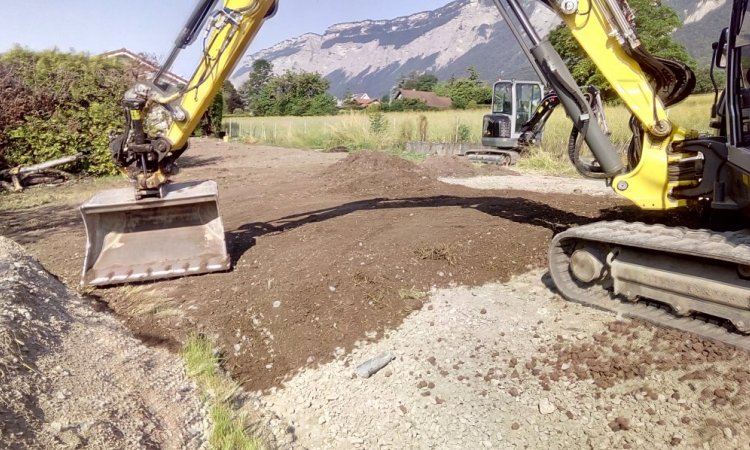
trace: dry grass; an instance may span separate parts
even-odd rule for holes
[[[488,111],[484,109],[443,111],[386,113],[383,117],[387,127],[377,134],[370,128],[370,116],[364,112],[352,111],[335,116],[315,117],[234,117],[225,120],[225,126],[232,136],[248,142],[299,148],[326,149],[345,147],[352,150],[367,149],[384,150],[401,153],[406,142],[419,139],[419,133],[421,117],[427,118],[427,140],[435,142],[456,142],[461,135],[460,128],[468,128],[468,143],[481,144],[482,117]],[[566,148],[571,124],[561,107],[553,113],[546,125],[541,145],[531,150],[521,158],[518,166],[522,169],[556,175],[577,175],[567,158]],[[708,121],[713,97],[709,94],[693,96],[668,111],[674,122],[686,128],[708,131]],[[630,114],[623,105],[605,106],[605,112],[611,132],[611,138],[616,147],[624,153],[631,135],[628,125]],[[412,158],[416,155],[405,155]]]
[[[435,247],[427,246],[421,247],[414,250],[414,255],[418,258],[422,260],[445,261],[452,265],[455,261],[455,256],[448,246],[439,246]]]
[[[404,288],[400,289],[398,293],[401,300],[420,300],[426,297],[426,293],[414,287],[409,288]]]
[[[423,115],[427,120],[427,140],[438,142],[456,142],[460,135],[460,127],[468,127],[469,131],[468,138],[469,142],[481,142],[481,129],[484,110],[452,110],[450,111],[385,113],[384,118],[385,127],[381,132],[374,132],[370,125],[370,117],[367,113],[359,111],[351,111],[334,116],[314,117],[238,117],[225,119],[224,125],[231,136],[248,142],[299,148],[328,149],[339,147],[345,147],[352,150],[368,149],[383,150],[402,150],[406,142],[419,139],[420,122]]]
[[[107,177],[76,180],[53,186],[40,185],[28,188],[21,192],[15,193],[8,192],[0,189],[0,210],[17,210],[37,207],[49,204],[62,204],[81,203],[100,190],[115,187],[125,187],[129,185],[122,176],[107,176]]]
[[[130,305],[129,314],[135,316],[179,317],[184,316],[184,312],[180,309],[175,307],[170,304],[170,299],[162,294],[158,291],[150,290],[146,290],[147,285],[127,285],[119,289],[123,299]]]

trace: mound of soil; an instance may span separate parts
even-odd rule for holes
[[[458,156],[433,156],[427,158],[420,164],[421,168],[433,177],[451,177],[462,178],[476,176],[477,170],[474,164],[462,157]]]
[[[442,177],[461,178],[465,178],[477,176],[486,176],[493,175],[502,176],[506,175],[511,176],[516,176],[521,175],[505,166],[494,164],[474,163],[461,156],[451,155],[453,156],[434,156],[426,158],[420,165],[421,169],[431,176],[437,178]]]
[[[204,411],[191,382],[187,380],[179,358],[162,349],[147,348],[133,337],[110,315],[96,312],[90,302],[71,292],[13,241],[0,236],[0,441],[3,448],[201,448],[205,441]]]
[[[365,193],[390,192],[409,190],[415,192],[419,192],[433,187],[435,182],[415,164],[400,157],[382,152],[372,151],[362,151],[350,155],[344,159],[333,164],[322,172],[322,179],[330,192],[353,193]]]

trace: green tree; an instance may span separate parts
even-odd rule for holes
[[[336,114],[337,110],[335,98],[326,92],[330,86],[330,82],[317,73],[303,72],[297,73],[288,71],[282,75],[273,77],[266,83],[258,94],[253,106],[254,114],[261,116],[284,116],[288,115],[303,116]]]
[[[11,166],[37,163],[89,149],[87,159],[73,168],[97,175],[117,172],[108,150],[109,132],[122,126],[122,95],[134,80],[126,67],[112,59],[93,57],[83,54],[62,53],[56,50],[36,52],[17,47],[0,56],[0,162],[0,166]]]
[[[244,103],[239,93],[234,86],[229,80],[226,80],[223,85],[222,92],[224,100],[224,114],[230,114],[240,110],[244,109]]]
[[[413,71],[407,76],[401,76],[398,83],[398,87],[405,89],[408,89],[422,91],[432,91],[439,80],[434,74],[428,73],[419,74],[417,71]]]
[[[703,90],[711,83],[705,79],[708,74],[704,71],[697,70],[697,64],[689,55],[684,45],[674,40],[671,35],[673,31],[682,25],[678,15],[673,9],[659,0],[630,0],[629,4],[635,14],[635,28],[639,38],[647,50],[655,56],[680,61],[693,68],[698,77],[698,84]],[[550,32],[548,38],[553,46],[561,56],[579,85],[593,85],[599,88],[605,99],[616,99],[616,94],[609,84],[580,46],[567,27],[561,25]]]
[[[242,85],[239,92],[245,107],[254,112],[254,103],[263,88],[273,77],[273,67],[271,63],[264,59],[258,59],[253,62],[251,71],[247,80]]]
[[[451,77],[450,81],[439,83],[435,86],[434,91],[439,95],[451,98],[454,107],[461,109],[474,107],[491,103],[492,93],[492,89],[480,79],[478,71],[472,66],[467,69],[468,77],[464,78]]]

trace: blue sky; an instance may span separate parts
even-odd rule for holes
[[[175,37],[197,0],[28,0],[24,1],[0,1],[2,8],[0,15],[0,53],[17,44],[36,50],[56,47],[61,50],[85,51],[94,54],[125,47],[136,52],[147,52],[163,58],[168,54]],[[321,33],[331,24],[368,19],[386,19],[434,9],[449,3],[449,0],[322,0],[315,1],[280,0],[279,10],[276,16],[265,24],[250,48],[251,52],[271,46],[285,39],[309,32]],[[183,76],[190,76],[197,53],[196,49],[191,49],[176,64],[174,71]]]

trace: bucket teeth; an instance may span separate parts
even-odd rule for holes
[[[81,205],[80,209],[86,229],[87,241],[81,282],[81,286],[98,286],[170,278],[226,270],[230,269],[230,260],[226,247],[223,226],[218,206],[218,188],[214,181],[175,183],[164,186],[162,198],[149,198],[135,201],[134,189],[118,189],[102,191]]]

